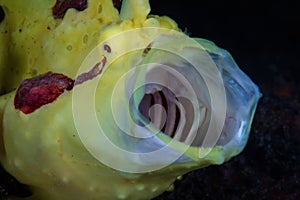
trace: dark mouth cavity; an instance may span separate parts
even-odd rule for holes
[[[161,119],[155,119],[156,123],[155,124],[156,128],[158,128],[162,126],[161,131],[167,135],[173,138],[175,135],[181,116],[180,110],[179,109],[175,102],[178,101],[178,100],[174,94],[167,88],[163,87],[162,90],[156,91],[152,93],[148,94],[145,94],[141,101],[139,105],[139,110],[144,117],[150,121],[155,117],[159,117]],[[165,110],[166,114],[166,119],[163,119],[162,113],[159,113],[155,112],[153,117],[150,111],[149,113],[151,107],[155,105],[161,105],[164,110]],[[162,122],[166,122],[162,125],[157,123],[157,121]],[[161,109],[157,112],[163,112]]]

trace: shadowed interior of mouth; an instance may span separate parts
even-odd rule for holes
[[[143,116],[147,119],[153,123],[156,128],[161,128],[161,131],[173,138],[177,129],[181,116],[180,111],[178,107],[175,103],[174,101],[178,101],[178,100],[174,94],[168,89],[166,88],[161,89],[163,90],[152,92],[154,93],[145,94],[142,100],[139,105],[139,109]],[[156,109],[152,112],[149,112],[151,107],[155,105],[161,105],[160,109]],[[166,116],[164,116],[162,112],[166,111]],[[159,119],[155,118],[159,116]],[[162,118],[165,117],[165,119]]]
[[[195,112],[200,115],[200,121],[197,128],[192,128],[195,122],[194,110],[193,104],[186,98],[176,97],[172,91],[165,87],[161,86],[157,90],[153,90],[149,93],[145,93],[138,107],[141,114],[159,130],[170,137],[184,143],[188,144],[192,146],[202,146],[207,132],[207,127],[209,123],[210,118],[210,114],[208,108],[203,108],[200,110]],[[219,137],[215,140],[219,145],[223,145],[227,144],[234,135],[235,131],[236,122],[234,123],[234,119],[229,116],[227,116],[225,121],[224,128],[222,132]],[[155,105],[159,105],[159,107],[154,109],[150,109]]]
[[[155,88],[161,88],[156,90],[152,90],[151,93],[145,93],[139,105],[139,110],[142,115],[158,129],[165,134],[181,142],[189,143],[190,140],[194,138],[191,132],[194,120],[194,112],[192,103],[188,99],[180,97],[176,97],[174,93],[169,89],[165,87],[161,86]],[[199,143],[195,144],[192,140],[194,147],[194,145],[198,147]],[[158,105],[160,105],[154,109],[150,109]],[[197,134],[197,131],[194,131],[194,134]]]

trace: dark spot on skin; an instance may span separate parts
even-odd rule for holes
[[[152,43],[150,43],[144,50],[142,56],[144,57],[148,54],[151,49],[152,45]]]
[[[113,4],[116,9],[120,10],[121,6],[121,0],[113,0]]]
[[[44,105],[48,104],[54,101],[66,90],[71,90],[74,85],[74,81],[65,75],[56,73],[48,72],[48,73],[32,78],[24,80],[19,87],[17,91],[15,96],[14,103],[15,108],[21,110],[25,114],[29,114],[33,112],[37,109]]]
[[[3,9],[1,5],[0,8],[0,23],[4,20],[5,16],[4,10]]]
[[[55,18],[63,18],[66,12],[69,8],[73,8],[79,11],[81,11],[85,10],[88,6],[87,0],[57,0],[55,5],[52,9],[53,15]]]
[[[51,29],[48,25],[47,30],[51,30]]]
[[[104,46],[104,50],[109,53],[111,53],[111,47],[109,45],[105,44]]]
[[[20,34],[22,31],[22,29],[19,29]]]
[[[105,65],[107,61],[106,57],[104,56],[103,55],[103,59],[99,62],[89,71],[81,74],[76,78],[74,86],[75,85],[77,85],[89,80],[93,79],[94,78],[100,74],[101,74]],[[103,64],[102,65],[102,66],[99,65]]]

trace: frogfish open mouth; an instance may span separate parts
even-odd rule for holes
[[[6,15],[0,23],[0,78],[0,161],[4,168],[20,182],[28,186],[33,194],[25,199],[151,199],[171,188],[174,181],[187,172],[214,164],[221,164],[240,153],[246,145],[248,139],[252,121],[261,94],[258,88],[245,73],[241,71],[229,53],[208,40],[190,37],[180,30],[173,20],[165,16],[150,15],[149,0],[124,0],[121,6],[119,1],[105,0],[74,0],[70,1],[56,0],[14,0],[8,1],[0,0],[0,6]]]

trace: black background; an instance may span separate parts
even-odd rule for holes
[[[152,14],[166,15],[169,16],[177,22],[182,30],[188,30],[192,37],[199,37],[211,40],[221,47],[229,51],[242,69],[250,75],[253,80],[259,84],[266,79],[272,79],[273,71],[278,69],[273,68],[288,68],[296,73],[297,67],[298,53],[300,53],[300,1],[264,1],[258,2],[247,0],[240,1],[235,3],[228,1],[201,1],[183,0],[185,1],[151,0]]]

